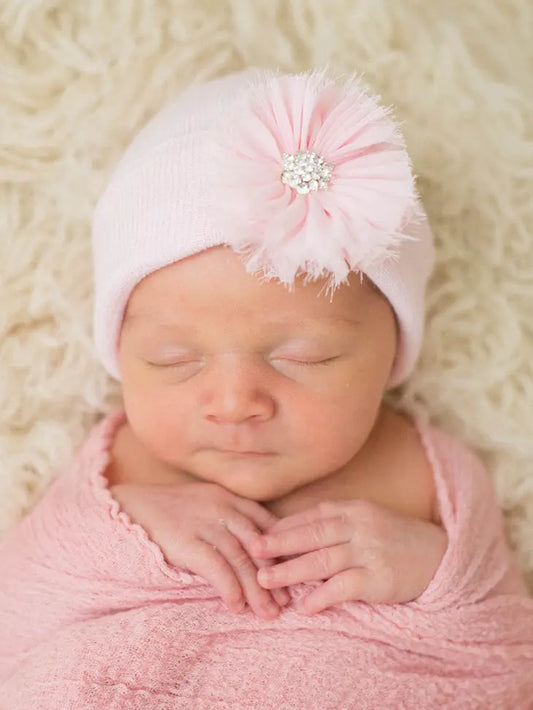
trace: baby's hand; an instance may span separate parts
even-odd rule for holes
[[[111,487],[112,495],[133,520],[143,526],[150,538],[160,546],[167,560],[175,566],[182,567],[202,576],[214,586],[232,611],[239,612],[244,609],[246,600],[254,612],[263,618],[270,619],[278,615],[280,607],[289,601],[288,590],[277,588],[271,593],[260,586],[257,580],[257,569],[272,565],[273,560],[259,559],[253,560],[245,547],[252,537],[269,529],[279,519],[258,503],[238,496],[215,483],[191,482],[180,485],[158,485],[123,483]]]
[[[258,581],[264,588],[273,589],[301,582],[324,580],[323,584],[302,600],[296,610],[304,614],[313,614],[337,603],[360,600],[370,603],[401,603],[416,599],[427,587],[439,566],[447,546],[447,535],[443,529],[432,523],[402,515],[372,502],[360,499],[349,501],[325,501],[310,509],[281,519],[271,527],[269,533],[252,539],[248,549],[254,557],[268,558],[294,556],[287,561],[258,571]]]

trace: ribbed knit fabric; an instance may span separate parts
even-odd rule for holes
[[[67,472],[58,478],[32,512],[12,530],[0,545],[0,707],[4,710],[194,710],[257,708],[264,710],[383,710],[387,709],[530,710],[533,706],[533,600],[529,598],[503,536],[502,520],[487,473],[477,458],[451,437],[419,422],[418,428],[433,469],[443,523],[449,536],[449,547],[428,589],[414,602],[398,605],[371,605],[360,602],[346,603],[307,618],[286,607],[275,621],[260,620],[248,609],[241,616],[228,612],[215,591],[203,578],[167,564],[160,549],[139,525],[132,522],[110,495],[104,474],[114,433],[125,415],[119,411],[95,427]],[[298,584],[289,590],[293,599],[306,593],[317,584]]]
[[[333,185],[327,202],[320,208],[321,194],[297,195],[298,201],[289,208],[288,197],[281,199],[275,184],[282,185],[277,176],[271,185],[272,164],[279,162],[279,176],[283,170],[282,153],[306,145],[320,125],[328,160],[344,163],[347,140],[352,152],[363,153],[362,146],[372,152],[392,141],[380,122],[361,123],[362,115],[377,117],[357,92],[348,107],[331,100],[331,89],[319,90],[312,71],[299,79],[310,89],[302,95],[291,87],[294,76],[251,68],[188,87],[153,116],[135,137],[119,161],[95,209],[92,234],[92,248],[94,263],[94,337],[96,350],[110,375],[121,380],[117,354],[120,329],[126,305],[134,287],[149,273],[222,243],[235,246],[251,223],[251,215],[271,204],[277,252],[276,263],[283,264],[288,244],[298,254],[302,269],[307,261],[324,262],[326,252],[341,252],[343,267],[347,252],[337,235],[341,226],[356,235],[367,218],[375,225],[397,208],[397,198],[405,188],[394,167],[391,172],[396,176],[380,188],[381,179],[390,175],[386,159],[375,165],[364,162],[339,166],[345,173],[345,180]],[[408,210],[393,232],[400,231],[411,237],[397,246],[395,259],[382,258],[373,260],[362,269],[386,297],[395,312],[399,328],[398,348],[388,387],[396,386],[410,374],[420,351],[424,326],[425,288],[434,263],[433,236],[424,212]],[[233,125],[235,110],[243,121],[236,135],[247,136],[248,143],[234,152],[251,155],[250,162],[265,179],[250,179],[249,167],[242,176],[231,157],[233,150],[227,155],[229,173],[217,174],[215,158],[227,124]],[[274,93],[282,98],[275,105],[248,105],[248,99],[259,86],[278,86]],[[290,232],[304,218],[306,239],[285,236],[278,244],[278,237]],[[263,239],[265,223],[254,226],[254,239]],[[295,223],[293,208],[297,205],[309,204]],[[360,206],[351,217],[344,211],[347,204]],[[362,240],[372,244],[377,237],[372,231]],[[341,115],[346,135],[335,128]],[[265,143],[275,147],[274,156],[264,150]],[[363,134],[361,146],[356,137]]]

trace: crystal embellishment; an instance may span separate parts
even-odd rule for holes
[[[283,171],[281,174],[281,181],[297,191],[300,194],[306,194],[320,190],[324,190],[328,188],[329,183],[334,166],[325,162],[323,158],[311,151],[299,151],[293,154],[283,154]]]

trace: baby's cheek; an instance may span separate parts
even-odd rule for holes
[[[354,421],[350,418],[339,416],[333,411],[330,417],[308,417],[302,429],[299,444],[300,451],[308,460],[311,467],[322,470],[325,475],[339,468],[347,463],[361,447],[364,442],[364,437]]]
[[[331,473],[346,465],[362,448],[370,435],[377,420],[382,400],[379,392],[365,391],[362,385],[357,391],[350,390],[328,401],[327,405],[309,410],[305,425],[305,445],[311,465]]]
[[[124,403],[129,422],[134,432],[147,448],[159,458],[170,463],[182,452],[186,436],[186,432],[182,414],[173,403],[168,401],[168,397],[162,393],[152,392],[140,392],[133,397],[125,398]]]

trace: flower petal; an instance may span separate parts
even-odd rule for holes
[[[213,153],[213,172],[210,176],[214,209],[225,230],[228,243],[238,250],[245,246],[250,257],[246,268],[290,284],[298,274],[306,272],[309,278],[329,277],[334,287],[345,279],[350,270],[359,270],[373,261],[391,258],[400,241],[412,237],[402,232],[417,202],[416,189],[403,139],[388,110],[353,77],[340,87],[323,71],[300,75],[264,74],[261,80],[252,84],[242,100],[236,100],[228,115],[221,118],[220,130],[214,138],[217,146]],[[316,153],[332,166],[331,177],[324,177],[323,190],[311,185],[314,168],[302,168],[301,174],[291,169],[289,182],[308,194],[299,194],[295,188],[281,182],[284,154],[293,155],[298,151]],[[310,164],[298,157],[297,167]]]

